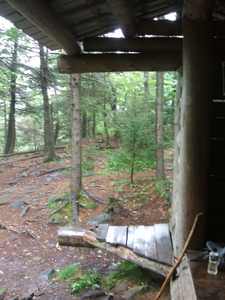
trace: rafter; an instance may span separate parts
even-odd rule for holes
[[[184,3],[184,15],[185,15],[189,18],[196,21],[201,21],[206,19],[212,12],[213,7],[216,1],[217,0],[194,0],[196,1],[190,0],[185,0]]]
[[[137,34],[137,28],[136,19],[132,9],[131,4],[129,0],[107,0],[107,2],[110,8],[112,13],[117,21],[123,33],[126,38],[134,38]]]
[[[178,21],[159,20],[155,21],[147,19],[143,19],[145,20],[140,20],[138,24],[138,34],[141,35],[151,35],[170,36],[177,36],[182,35],[181,23]]]
[[[69,30],[66,26],[53,12],[49,10],[45,2],[41,0],[6,0],[7,2],[39,28],[50,37],[63,49],[70,55],[79,54],[81,50],[80,46],[76,39]]]

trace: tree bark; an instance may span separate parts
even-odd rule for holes
[[[40,60],[40,84],[43,98],[44,110],[44,150],[47,154],[47,161],[52,161],[56,159],[56,157],[54,145],[54,135],[53,130],[52,115],[50,103],[48,93],[48,81],[49,75],[47,59],[47,53],[45,53],[44,48],[39,42]]]
[[[72,143],[71,141],[72,146],[71,155],[71,197],[73,206],[74,218],[78,223],[78,217],[77,200],[82,189],[82,138],[81,133],[82,129],[81,116],[81,109],[80,86],[80,76],[77,74],[72,74],[71,77],[71,135]]]
[[[92,116],[92,122],[93,120],[92,124],[93,122],[92,129],[92,136],[95,137],[96,135],[96,111],[93,111]]]
[[[103,118],[104,122],[102,123],[104,123],[104,127],[106,138],[106,144],[108,147],[109,143],[109,134],[108,127],[107,116],[106,105],[106,101],[104,98],[103,109]]]
[[[161,182],[165,179],[164,168],[164,147],[163,126],[163,104],[164,100],[163,87],[163,72],[158,72],[156,73],[157,81],[157,86],[156,107],[156,182]]]
[[[143,71],[144,79],[144,94],[145,100],[144,98],[146,110],[148,113],[151,109],[150,104],[150,97],[149,82],[149,73],[150,72],[146,71],[144,73]]]
[[[83,114],[82,119],[82,136],[83,138],[87,137],[87,113],[84,109],[82,116]]]
[[[18,41],[18,37],[17,37],[14,43],[14,47],[12,55],[12,60],[10,69],[11,73],[10,91],[11,97],[10,107],[9,116],[8,126],[6,142],[4,153],[5,154],[13,153],[14,151],[15,144],[16,138],[15,117],[16,96],[16,83],[17,77],[16,73],[17,69],[17,57]]]

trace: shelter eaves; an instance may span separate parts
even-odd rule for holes
[[[79,42],[88,37],[100,36],[113,31],[118,28],[121,28],[125,37],[138,37],[137,26],[140,19],[151,19],[162,16],[169,13],[178,11],[180,1],[174,0],[161,0],[151,1],[135,0],[131,1],[95,0],[47,0],[49,1],[35,0],[30,1],[22,0],[0,0],[0,15],[11,21],[17,27],[33,38],[37,40],[45,46],[52,50],[60,49],[65,47],[60,42],[56,40],[52,34],[47,31],[43,23],[48,23],[54,20],[58,22],[56,26],[55,30],[62,30],[63,26],[75,41]],[[39,18],[43,12],[43,19]],[[68,53],[67,49],[63,49],[69,54],[73,53]],[[50,13],[50,20],[48,17]]]

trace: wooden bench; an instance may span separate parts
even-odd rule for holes
[[[99,225],[97,233],[89,230],[73,227],[63,227],[58,230],[58,238],[59,244],[63,246],[84,247],[97,247],[108,251],[122,258],[133,262],[143,267],[151,270],[161,275],[166,276],[169,272],[172,261],[173,253],[171,239],[168,224],[156,224],[153,226],[112,226],[105,224]]]

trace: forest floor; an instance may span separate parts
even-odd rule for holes
[[[103,274],[107,274],[112,271],[120,260],[116,256],[97,249],[93,249],[66,247],[60,247],[57,243],[57,234],[59,227],[67,226],[72,218],[72,215],[68,208],[56,214],[50,215],[60,204],[49,205],[50,200],[65,196],[69,192],[70,182],[70,162],[69,151],[66,147],[57,151],[57,155],[61,158],[57,161],[44,163],[44,157],[40,152],[4,157],[0,157],[0,299],[40,299],[44,300],[51,299],[80,299],[85,293],[70,297],[70,283],[63,281],[47,280],[42,272],[51,269],[56,271],[70,265],[80,265],[84,271],[97,269]],[[79,207],[79,226],[83,228],[90,228],[89,220],[94,217],[105,213],[109,197],[120,199],[121,207],[112,213],[111,225],[152,225],[156,223],[167,223],[170,215],[170,209],[166,208],[167,201],[162,197],[154,192],[155,182],[155,171],[151,170],[135,174],[135,185],[130,185],[128,174],[109,171],[105,167],[107,159],[104,153],[104,143],[99,144],[99,138],[95,139],[85,139],[84,147],[94,146],[102,148],[94,159],[94,169],[83,177],[83,186],[87,191],[103,200],[105,204],[96,203],[96,209],[90,209]],[[152,281],[149,292],[137,299],[154,299],[162,283]],[[167,170],[166,175],[167,179],[172,181],[173,173],[171,169],[172,161],[172,154],[170,150],[166,155]],[[114,288],[111,292],[116,300],[122,299],[123,290]],[[161,299],[171,299],[167,291]],[[126,282],[126,287],[134,285],[134,282]],[[92,201],[85,198],[84,202]],[[116,146],[112,141],[111,146]],[[33,298],[28,296],[34,294]]]

